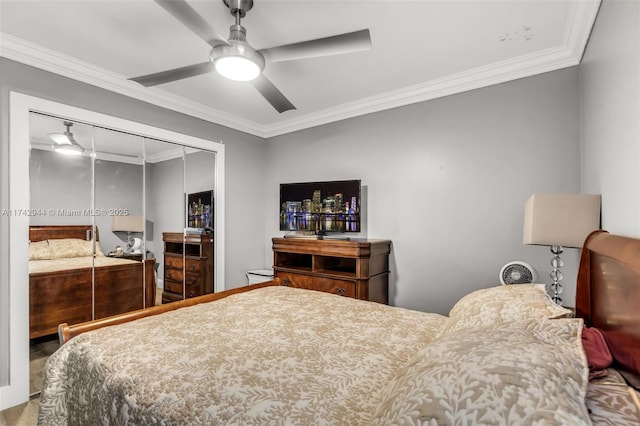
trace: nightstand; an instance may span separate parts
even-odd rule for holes
[[[107,254],[106,255],[106,256],[116,258],[121,258],[139,261],[143,261],[143,254],[141,253],[124,253],[121,255],[116,255],[116,254],[112,252]]]

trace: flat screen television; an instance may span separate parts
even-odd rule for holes
[[[192,230],[199,229],[213,229],[213,190],[187,194],[187,202],[186,215],[187,227]]]
[[[280,231],[296,231],[302,234],[326,235],[331,232],[341,233],[350,232],[360,232],[361,228],[360,218],[361,208],[361,180],[342,180],[335,181],[292,183],[280,183]]]

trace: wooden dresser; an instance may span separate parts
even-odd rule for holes
[[[388,287],[390,240],[368,240],[362,239],[344,240],[293,238],[273,238],[274,268],[274,276],[280,278],[283,285],[316,290],[338,294],[344,296],[388,304]]]
[[[198,296],[213,292],[213,237],[208,234],[191,234],[183,235],[183,233],[165,232],[163,236],[164,246],[164,289],[162,299],[163,304]]]

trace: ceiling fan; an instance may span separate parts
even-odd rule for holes
[[[239,81],[250,81],[262,96],[280,113],[296,108],[275,86],[263,73],[266,63],[279,62],[362,51],[372,48],[368,29],[332,36],[258,50],[254,49],[247,41],[245,27],[241,25],[241,20],[253,6],[253,0],[222,0],[235,18],[235,24],[231,25],[229,38],[225,38],[213,28],[184,0],[154,0],[163,8],[198,36],[208,43],[212,48],[208,61],[129,79],[147,87],[187,78],[215,71],[227,78]]]

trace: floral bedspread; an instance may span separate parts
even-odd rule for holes
[[[446,319],[441,315],[417,312],[313,291],[279,287],[267,287],[226,298],[215,302],[199,305],[80,335],[63,346],[48,359],[45,369],[39,417],[39,425],[162,424],[168,425],[231,424],[334,424],[349,425],[366,424],[371,418],[381,398],[381,393],[397,369],[434,338]]]

